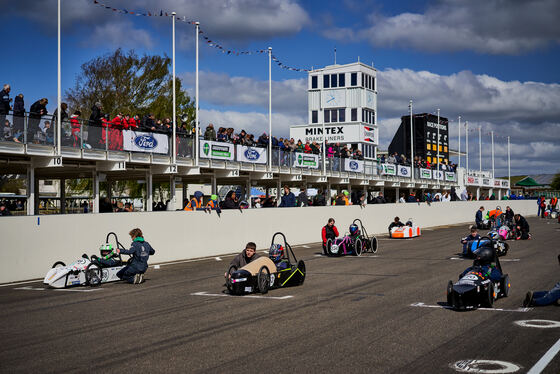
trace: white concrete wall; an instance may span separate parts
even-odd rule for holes
[[[337,226],[343,235],[354,218],[360,218],[370,233],[384,233],[395,215],[404,220],[411,218],[421,227],[428,227],[474,221],[475,212],[481,204],[488,210],[499,204],[504,208],[507,203],[517,214],[536,215],[536,201],[488,201],[484,202],[456,202],[425,204],[396,204],[370,205],[364,208],[357,206],[340,206],[297,208],[272,208],[247,210],[223,211],[220,218],[214,211],[210,214],[203,212],[154,212],[38,216],[4,217],[0,219],[0,233],[2,240],[0,251],[0,283],[11,282],[43,277],[54,262],[61,260],[67,263],[79,258],[82,253],[97,254],[99,246],[103,243],[108,232],[115,231],[125,247],[131,243],[128,233],[134,227],[142,228],[146,239],[158,252],[151,259],[150,264],[162,262],[239,252],[248,241],[254,241],[259,248],[268,248],[273,233],[280,231],[286,234],[289,243],[293,245],[320,241],[320,230],[330,216],[335,218]]]

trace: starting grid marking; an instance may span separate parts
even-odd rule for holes
[[[531,308],[521,308],[513,309],[493,308],[476,308],[476,310],[490,311],[507,312],[527,312],[533,309]],[[410,304],[411,307],[434,308],[445,309],[453,309],[453,308],[449,306],[439,305],[429,305],[422,302],[418,302],[416,303]]]
[[[254,298],[265,299],[284,300],[289,299],[295,297],[291,295],[290,295],[279,297],[270,296],[252,295],[248,295],[238,296],[226,294],[215,294],[204,292],[197,292],[195,293],[191,293],[191,295],[196,296],[200,296],[221,297],[225,297],[246,298]]]
[[[75,292],[92,292],[102,290],[102,288],[75,288],[59,289],[55,289],[40,287],[17,287],[19,288],[14,288],[14,290],[19,290],[40,291],[47,291],[45,290],[54,291]]]

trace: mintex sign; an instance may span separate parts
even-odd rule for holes
[[[365,126],[361,124],[355,124],[333,125],[325,125],[325,134],[328,143],[334,143],[338,142],[343,143],[364,143],[377,144],[378,137],[377,128],[370,126]],[[300,140],[304,143],[308,141],[311,142],[315,141],[319,143],[323,143],[323,129],[322,125],[316,125],[312,126],[306,126],[290,127],[290,137],[295,139],[296,141]]]

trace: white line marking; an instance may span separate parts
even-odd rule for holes
[[[545,354],[527,373],[528,374],[536,374],[541,373],[560,350],[560,338]]]
[[[501,374],[504,373],[513,373],[518,371],[522,368],[515,364],[508,362],[504,361],[492,360],[461,360],[450,365],[451,368],[458,372],[475,373]],[[485,365],[487,367],[489,366],[494,368],[484,369]],[[500,366],[499,368],[495,368],[496,366]]]
[[[19,285],[32,283],[36,283],[41,281],[41,279],[35,279],[37,280],[32,280],[20,282],[14,283],[9,283],[0,285],[0,287],[6,287]]]
[[[306,245],[302,245],[303,248],[310,248],[310,246]]]
[[[190,295],[201,296],[223,297],[234,297],[239,298],[237,297],[251,298],[270,299],[283,300],[291,298],[294,296],[290,295],[280,297],[266,296],[254,295],[250,295],[238,296],[226,294],[213,294],[205,292],[195,292],[197,293],[193,293]]]
[[[18,288],[14,288],[14,290],[21,290],[42,291],[49,290],[56,291],[77,292],[91,292],[101,290],[101,288],[76,288],[58,289],[54,289],[39,287],[20,287]]]
[[[347,256],[342,256],[340,257],[357,258],[372,258],[381,257],[378,255],[369,255],[359,256],[345,255]],[[329,257],[329,256],[322,254],[315,254],[315,257]],[[331,256],[334,257],[336,256]]]
[[[519,326],[523,327],[542,328],[556,328],[560,327],[560,322],[558,321],[547,320],[537,319],[533,319],[531,320],[525,320],[515,321],[514,323]]]
[[[517,258],[509,259],[504,259],[500,258],[500,262],[518,262],[521,260]],[[468,260],[470,261],[475,259],[464,258],[458,257],[450,257],[449,260]]]
[[[218,261],[222,261],[221,257],[215,257],[215,260]]]
[[[492,308],[476,308],[476,310],[492,311],[509,312],[527,312],[533,309],[531,308],[522,308],[512,309]],[[447,309],[451,309],[453,308],[449,306],[437,305],[428,305],[424,303],[420,302],[415,303],[409,305],[415,307],[434,308]]]

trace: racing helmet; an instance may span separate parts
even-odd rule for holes
[[[349,229],[350,235],[355,235],[359,233],[359,229],[358,225],[354,224],[353,224],[351,225],[350,225]]]
[[[483,266],[488,265],[493,261],[494,257],[494,252],[492,248],[493,247],[491,247],[485,246],[481,247],[475,252],[476,256],[475,264]]]
[[[405,225],[411,227],[413,226],[413,223],[411,218],[409,218],[406,223]]]
[[[493,231],[488,232],[488,237],[490,237],[490,238],[495,240],[499,239],[499,233],[497,231],[493,230]]]
[[[269,251],[269,258],[275,263],[276,263],[280,262],[282,258],[284,253],[284,249],[282,245],[280,244],[272,244]]]
[[[113,251],[113,246],[109,243],[105,243],[101,245],[100,250],[100,254],[103,258],[104,257],[111,254]]]

